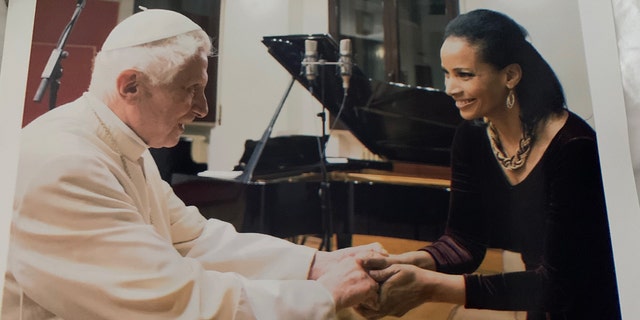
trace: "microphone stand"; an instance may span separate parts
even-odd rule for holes
[[[318,146],[320,157],[320,161],[321,179],[318,194],[320,199],[321,213],[324,232],[320,246],[320,250],[326,249],[326,251],[331,251],[332,247],[333,225],[333,220],[330,196],[330,183],[326,167],[327,162],[326,147],[329,137],[326,133],[326,113],[323,107],[321,112],[317,114],[322,123],[322,136],[318,141]],[[306,56],[302,63],[303,71],[308,66],[316,66],[335,65],[340,67],[341,76],[343,77],[343,87],[344,93],[342,105],[335,121],[337,122],[345,102],[349,86],[348,82],[350,77],[351,61],[341,59],[337,62],[328,62],[322,59],[309,61]],[[308,77],[309,83],[308,89],[313,97],[313,83],[317,78],[315,74],[311,77]],[[349,74],[345,76],[342,69],[347,66]],[[324,85],[321,85],[323,90],[322,95],[324,101]],[[341,55],[343,46],[341,42]],[[350,41],[348,49],[350,52]],[[326,77],[322,77],[323,82]]]
[[[60,79],[62,76],[62,69],[61,61],[68,56],[68,52],[63,50],[68,37],[86,3],[86,0],[78,0],[75,10],[70,21],[65,28],[58,41],[56,48],[53,49],[48,61],[42,73],[42,79],[33,99],[36,102],[40,102],[48,85],[50,84],[50,93],[49,110],[50,110],[56,107],[57,94],[60,84]]]
[[[326,145],[328,141],[328,137],[326,134],[326,113],[324,109],[316,115],[321,119],[322,127],[322,134],[318,141],[318,146],[320,157],[320,165],[321,175],[320,186],[318,190],[318,193],[320,201],[321,215],[323,219],[323,230],[324,232],[319,250],[322,250],[331,251],[332,246],[333,226],[333,220],[330,196],[330,184],[326,167]],[[313,96],[313,90],[311,85],[309,89]]]

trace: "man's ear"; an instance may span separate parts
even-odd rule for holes
[[[517,86],[522,77],[522,70],[520,65],[516,63],[515,63],[508,65],[503,69],[505,73],[506,79],[506,84],[509,89],[512,89]]]
[[[117,91],[121,98],[128,100],[134,98],[139,91],[139,81],[141,80],[141,76],[139,72],[132,69],[128,69],[121,72],[118,76],[116,81]]]

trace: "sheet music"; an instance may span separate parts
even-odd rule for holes
[[[206,177],[225,180],[233,180],[235,179],[242,174],[242,171],[217,171],[207,170],[196,174],[201,177]]]

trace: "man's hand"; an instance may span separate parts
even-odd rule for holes
[[[354,306],[360,304],[373,305],[377,302],[379,286],[377,282],[369,276],[366,270],[362,268],[360,259],[352,257],[345,257],[338,263],[331,266],[317,281],[330,291],[333,296],[336,306],[336,310]]]
[[[372,243],[370,244],[346,248],[330,252],[318,251],[315,256],[309,272],[308,279],[316,280],[322,276],[331,266],[336,264],[346,257],[357,257],[365,260],[374,259],[378,259],[384,256],[388,256],[388,254],[384,248],[378,243]]]
[[[319,282],[333,294],[336,305],[336,310],[361,304],[366,304],[374,307],[377,302],[379,286],[377,282],[370,277],[368,273],[368,269],[363,268],[362,263],[363,259],[367,260],[372,259],[380,259],[389,255],[378,242],[371,244],[347,248],[329,252],[318,251],[315,256],[314,260],[310,269],[308,278]]]

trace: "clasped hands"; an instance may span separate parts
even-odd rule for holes
[[[443,275],[427,269],[432,268],[433,261],[426,252],[416,251],[398,255],[376,256],[371,256],[362,260],[363,268],[367,269],[370,276],[379,284],[379,288],[377,300],[375,304],[362,303],[355,307],[356,311],[367,319],[377,319],[387,315],[399,317],[423,303],[434,300],[440,279]]]
[[[317,280],[331,292],[334,298],[337,310],[352,307],[361,315],[367,319],[376,319],[387,315],[400,316],[419,305],[429,301],[434,301],[435,296],[442,297],[443,292],[439,292],[448,281],[455,280],[443,274],[428,270],[432,261],[425,252],[410,252],[398,255],[389,255],[378,242],[370,245],[352,247],[329,252],[318,252],[309,276],[310,279]]]

